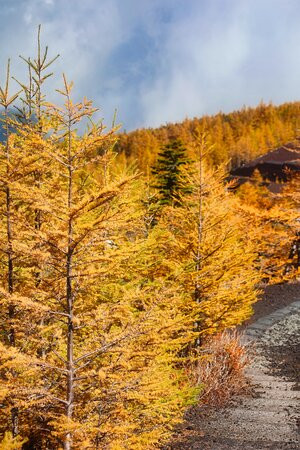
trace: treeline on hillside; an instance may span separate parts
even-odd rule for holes
[[[299,276],[300,264],[300,231],[299,220],[300,198],[300,179],[299,174],[292,171],[286,172],[287,180],[281,183],[280,192],[274,193],[268,189],[267,184],[258,171],[255,171],[251,179],[246,182],[235,189],[236,196],[239,198],[240,205],[245,219],[248,223],[248,234],[251,240],[256,241],[256,249],[258,256],[259,266],[264,275],[265,279],[270,283],[282,282],[290,279],[294,279]]]
[[[142,176],[129,165],[122,164],[115,152],[116,128],[108,129],[92,120],[95,109],[90,101],[72,102],[72,85],[64,75],[60,92],[65,106],[59,107],[47,102],[44,88],[52,61],[42,49],[38,33],[37,56],[25,60],[28,80],[21,84],[21,92],[11,93],[9,64],[6,79],[0,91],[5,137],[0,147],[0,268],[1,278],[0,293],[2,330],[0,336],[0,428],[2,449],[38,448],[149,449],[166,442],[188,406],[196,401],[202,386],[201,374],[194,377],[193,368],[206,356],[202,347],[206,337],[240,324],[251,315],[251,306],[256,300],[259,275],[255,245],[249,237],[248,224],[237,198],[225,187],[225,168],[212,168],[207,162],[212,148],[201,130],[196,134],[194,158],[189,158],[182,143],[174,141],[163,149],[152,173]],[[78,134],[82,121],[89,124],[83,134]],[[175,177],[169,155],[175,158],[176,170]],[[15,114],[8,113],[14,103],[17,108]]]
[[[223,163],[227,163],[227,171],[239,166],[242,162],[246,162],[297,137],[299,133],[300,101],[277,106],[261,103],[255,108],[245,107],[241,110],[226,114],[222,113],[212,116],[205,116],[201,118],[187,119],[180,123],[165,125],[155,129],[140,129],[127,133],[120,133],[117,145],[118,152],[130,160],[137,160],[140,169],[146,172],[154,163],[161,147],[167,144],[170,139],[180,139],[187,147],[191,155],[195,155],[194,147],[196,130],[199,129],[209,134],[213,146],[207,158],[209,163],[214,166]]]

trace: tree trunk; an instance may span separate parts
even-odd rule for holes
[[[201,246],[202,240],[203,218],[203,194],[202,190],[203,174],[203,147],[205,144],[205,136],[201,135],[201,140],[198,147],[198,174],[199,178],[198,193],[198,197],[197,232],[197,241],[196,264],[196,280],[194,294],[194,298],[198,305],[201,301],[201,286],[199,277],[199,273],[201,268]],[[200,333],[200,322],[198,319],[195,324],[195,331]],[[200,336],[197,336],[195,344],[197,348],[201,345],[201,341]]]
[[[66,413],[67,419],[72,420],[74,407],[74,348],[73,350],[74,338],[73,309],[74,298],[72,282],[72,263],[73,251],[72,247],[73,229],[73,220],[69,215],[68,230],[68,247],[66,263],[66,295],[68,319],[67,340],[67,402]],[[71,131],[70,108],[69,111],[68,138],[68,209],[70,213],[72,203],[73,173],[71,151]],[[67,432],[64,444],[64,450],[70,450],[72,447],[72,432]]]
[[[8,292],[11,296],[14,292],[13,265],[13,255],[12,232],[11,205],[11,191],[9,183],[10,169],[9,127],[8,118],[8,106],[4,106],[4,117],[6,140],[6,174],[7,178],[6,183],[6,223],[7,245],[7,286]],[[9,323],[8,340],[10,345],[14,347],[16,345],[15,332],[13,321],[15,314],[15,306],[11,303],[8,308]],[[11,411],[11,428],[12,436],[15,437],[18,435],[18,407],[13,407]],[[8,96],[9,67],[9,64],[8,62],[6,94]]]

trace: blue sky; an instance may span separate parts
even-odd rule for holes
[[[6,61],[9,55],[12,59],[12,71],[22,80],[24,69],[17,55],[31,56],[34,52],[37,24],[42,23],[42,40],[49,45],[50,54],[60,53],[61,57],[54,67],[56,75],[48,84],[49,99],[55,99],[51,92],[61,84],[60,73],[65,72],[75,83],[75,94],[77,98],[86,96],[94,100],[96,106],[101,106],[101,114],[108,123],[117,107],[119,120],[127,131],[139,127],[154,127],[167,122],[181,121],[185,118],[215,113],[221,110],[226,112],[248,105],[255,105],[261,101],[278,103],[300,99],[300,0],[0,0],[0,61],[2,69],[0,76],[3,81]]]

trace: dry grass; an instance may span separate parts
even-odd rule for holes
[[[245,367],[248,365],[249,361],[245,347],[241,344],[240,335],[235,331],[225,331],[215,336],[208,338],[203,344],[201,351],[204,357],[200,359],[195,369],[196,382],[204,387],[199,397],[200,404],[205,404],[211,406],[219,406],[223,405],[234,395],[240,393],[246,389],[247,385],[247,379],[244,374]]]

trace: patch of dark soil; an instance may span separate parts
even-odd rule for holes
[[[184,422],[178,426],[174,433],[173,437],[170,443],[162,448],[162,450],[215,450],[240,449],[240,440],[237,447],[232,445],[231,440],[222,437],[222,440],[218,440],[218,437],[213,438],[205,433],[206,424],[214,421],[216,413],[217,413],[220,407],[199,404],[192,407],[186,412]],[[252,385],[246,379],[244,388],[239,394],[243,396],[243,398],[258,397]],[[234,396],[221,407],[229,408],[233,405],[236,405],[240,398]],[[247,450],[249,450],[253,447],[247,447]],[[257,450],[257,446],[252,448]]]
[[[300,282],[298,281],[288,283],[278,284],[263,286],[262,288],[263,292],[259,301],[253,305],[254,313],[247,323],[248,324],[252,323],[261,318],[279,309],[283,308],[293,302],[300,299]]]

